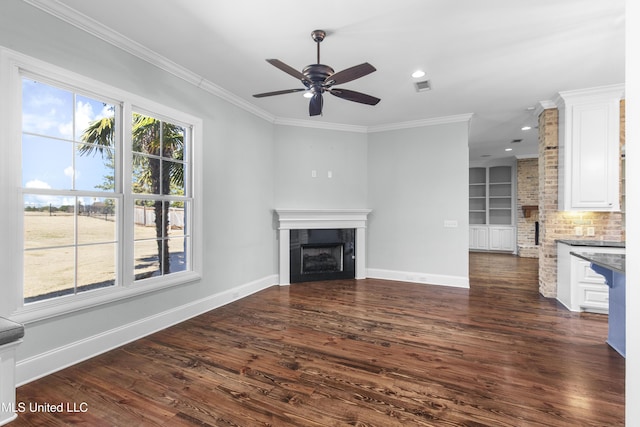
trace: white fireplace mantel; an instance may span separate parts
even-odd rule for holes
[[[344,209],[322,210],[284,209],[275,209],[278,218],[279,240],[279,285],[290,285],[290,229],[355,229],[355,279],[362,279],[366,277],[366,256],[365,233],[368,214],[372,211],[368,209]]]

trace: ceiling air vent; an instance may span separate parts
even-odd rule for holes
[[[418,92],[427,91],[431,90],[431,84],[429,80],[425,80],[425,81],[416,82],[415,85],[416,89]]]

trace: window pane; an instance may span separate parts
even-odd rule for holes
[[[185,211],[184,207],[170,207],[168,213],[168,219],[169,223],[168,236],[175,237],[180,237],[185,235]],[[184,205],[184,202],[179,204]]]
[[[48,247],[56,247],[74,244],[74,214],[75,198],[44,195],[31,194],[24,196],[24,249]]]
[[[137,240],[161,238],[167,235],[167,230],[164,229],[168,219],[166,215],[167,213],[168,202],[144,200],[135,200],[134,219],[135,224],[134,231],[134,239]]]
[[[162,157],[167,158],[181,160],[183,159],[184,143],[184,129],[177,125],[166,122],[163,122],[162,149]]]
[[[133,113],[132,118],[132,151],[139,153],[160,156],[160,124],[161,122],[151,117],[145,116],[137,113]]]
[[[52,137],[68,139],[72,139],[73,107],[73,94],[66,90],[64,90],[23,77],[22,84],[22,107],[23,111],[22,120],[22,128],[23,132],[33,133]]]
[[[115,242],[117,240],[116,235],[116,223],[117,199],[83,198],[79,202],[79,215],[77,219],[78,235],[78,244]]]
[[[113,132],[115,116],[115,107],[111,104],[90,98],[81,95],[77,95],[75,105],[75,141],[80,141],[92,143],[105,147],[114,147]]]
[[[28,188],[65,189],[72,189],[73,175],[73,146],[71,143],[59,140],[29,135],[23,135],[22,148],[22,177],[23,187]]]
[[[184,179],[185,175],[185,166],[183,163],[171,161],[163,161],[163,175],[167,178],[163,182],[163,194],[180,195],[185,195],[185,183]]]
[[[35,250],[25,251],[24,256],[24,293],[25,303],[47,298],[50,298],[73,293],[74,287],[74,271],[75,247],[62,248]]]
[[[115,285],[116,259],[116,243],[109,244],[89,245],[79,247],[78,256],[77,291],[80,292]]]
[[[147,241],[136,241],[134,244],[134,270],[135,280],[139,280],[160,275],[161,273],[160,267],[159,246],[160,241],[152,240]]]
[[[151,157],[138,154],[133,154],[133,165],[132,188],[134,193],[147,194],[160,194],[160,187],[161,183],[160,176],[161,170],[160,172],[161,163],[158,158]]]
[[[114,151],[111,149],[106,149],[88,144],[76,144],[75,157],[75,170],[72,176],[75,180],[75,189],[79,190],[96,191],[94,190],[115,191],[115,180]]]
[[[169,268],[169,272],[173,273],[181,271],[185,271],[187,268],[187,256],[186,258],[187,250],[186,251],[188,239],[186,238],[170,238],[168,245],[170,255],[169,260],[170,264]]]

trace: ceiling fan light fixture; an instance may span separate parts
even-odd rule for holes
[[[313,97],[313,93],[309,90],[310,91],[306,91],[303,93],[303,97],[308,99]]]
[[[420,78],[425,76],[427,74],[422,70],[417,70],[413,72],[412,75],[413,78]]]

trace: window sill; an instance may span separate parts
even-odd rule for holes
[[[194,272],[174,273],[168,277],[159,279],[149,279],[141,281],[127,287],[116,287],[104,288],[59,298],[29,304],[17,310],[8,317],[15,322],[26,324],[37,322],[111,303],[147,294],[151,294],[157,291],[190,283],[200,280],[201,274]]]

